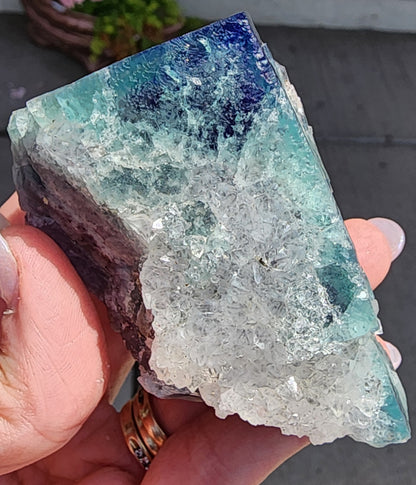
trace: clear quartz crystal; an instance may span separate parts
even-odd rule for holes
[[[143,384],[161,395],[180,393],[199,395],[222,418],[235,413],[251,423],[280,427],[285,434],[307,435],[315,445],[347,435],[375,446],[406,441],[409,436],[405,395],[394,369],[373,334],[381,332],[375,299],[359,265],[332,193],[300,101],[284,70],[272,58],[245,14],[239,14],[123,61],[61,89],[30,101],[26,109],[15,112],[9,127],[15,158],[15,178],[30,222],[42,228],[63,245],[91,289],[100,291],[128,344],[140,361]],[[153,333],[143,324],[146,309],[153,313]],[[81,261],[86,257],[94,263],[94,271]],[[140,307],[140,289],[145,307]]]

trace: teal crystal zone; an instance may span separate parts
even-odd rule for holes
[[[236,413],[254,425],[262,424],[280,427],[285,434],[307,435],[317,445],[346,435],[377,447],[408,440],[410,435],[404,391],[387,356],[374,336],[382,331],[376,315],[377,306],[346,231],[300,103],[281,66],[274,61],[245,14],[241,13],[119,62],[67,86],[29,101],[26,108],[13,113],[9,128],[15,161],[14,174],[23,209],[27,211],[27,221],[48,233],[64,249],[90,289],[106,302],[115,328],[120,331],[140,366],[142,385],[159,396],[184,395],[200,397],[222,417]]]

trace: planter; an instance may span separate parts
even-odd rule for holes
[[[42,46],[56,48],[81,62],[89,72],[99,69],[117,60],[116,54],[110,49],[105,50],[97,60],[91,59],[90,45],[93,38],[95,17],[65,8],[59,2],[51,0],[21,0],[29,20],[28,31],[33,41]],[[179,33],[183,26],[183,22],[164,28],[161,36],[163,41],[173,38]]]

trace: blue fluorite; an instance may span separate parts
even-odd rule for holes
[[[375,446],[408,440],[409,432],[405,395],[397,376],[374,335],[380,332],[374,297],[355,256],[300,103],[281,66],[274,61],[245,14],[241,13],[119,62],[67,86],[29,101],[25,109],[14,112],[9,128],[15,161],[14,174],[22,206],[30,223],[46,231],[64,249],[90,289],[107,302],[114,325],[140,363],[142,385],[159,395],[184,394],[202,397],[221,418],[236,412],[251,423],[278,426],[287,434],[308,435],[315,444],[347,435]]]

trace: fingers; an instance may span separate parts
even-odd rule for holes
[[[282,435],[279,429],[261,426],[255,427],[244,422],[234,415],[224,420],[217,419],[211,411],[206,411],[202,416],[180,430],[168,439],[156,457],[141,485],[153,485],[160,484],[163,480],[163,485],[177,485],[181,483],[189,483],[189,477],[193,477],[193,483],[200,485],[209,485],[217,483],[232,485],[254,485],[260,483],[276,468],[294,454],[309,444],[308,439]]]
[[[202,414],[207,411],[207,407],[203,402],[199,402],[173,399],[159,399],[153,396],[150,396],[151,405],[155,415],[156,420],[163,430],[169,435],[170,435]]]
[[[64,254],[49,238],[39,231],[30,227],[12,226],[2,232],[12,253],[16,259],[19,275],[19,300],[14,314],[4,314],[1,321],[0,388],[0,474],[19,468],[53,452],[64,444],[75,434],[99,401],[104,391],[108,372],[105,342],[97,312],[83,284]]]
[[[394,221],[384,218],[375,218],[370,220],[356,219],[349,219],[345,223],[356,249],[358,260],[366,273],[371,285],[374,290],[384,279],[390,268],[391,262],[399,256],[404,248],[405,242],[405,234],[402,228]],[[402,359],[400,352],[394,345],[378,336],[376,338],[386,352],[390,359],[395,370],[400,366]]]
[[[379,228],[386,238],[391,248],[392,252],[392,259],[393,261],[400,255],[404,248],[406,239],[405,234],[403,230],[399,224],[394,221],[390,219],[383,218],[377,217],[377,218],[368,219],[372,224]]]
[[[400,352],[397,348],[397,347],[390,343],[391,342],[386,341],[379,336],[377,334],[376,338],[383,348],[389,357],[395,370],[399,367],[402,361],[402,357]]]
[[[347,228],[356,249],[358,260],[365,272],[373,289],[377,287],[382,282],[389,270],[391,265],[392,257],[391,249],[387,240],[383,233],[374,225],[368,221],[361,219],[350,219],[345,222]]]
[[[405,241],[404,231],[397,223],[391,220],[383,218],[375,218],[370,220],[358,219],[350,219],[344,222],[354,244],[357,254],[358,260],[365,272],[373,289],[374,289],[383,281],[389,270],[392,262],[400,254],[404,247]]]
[[[52,452],[73,436],[101,397],[108,374],[106,347],[106,337],[112,361],[118,369],[127,369],[131,362],[117,340],[108,332],[103,333],[100,322],[106,318],[106,311],[98,301],[93,304],[82,283],[62,252],[46,237],[33,229],[20,227],[4,230],[9,247],[18,261],[20,298],[16,313],[4,316],[2,321],[3,335],[0,346],[4,351],[0,358],[0,474],[18,468]],[[234,483],[227,475],[229,469],[238,468],[239,472],[232,475],[237,478],[248,477],[243,483],[258,483],[279,464],[307,444],[308,440],[280,435],[280,430],[262,427],[253,427],[235,417],[219,421],[203,404],[180,401],[162,401],[154,399],[155,412],[160,418],[160,423],[168,433],[175,433],[167,442],[152,466],[145,483],[157,483],[157,468],[168,462],[175,472],[167,483],[177,483],[186,468],[184,460],[189,460],[196,473],[208,479],[205,483],[229,483]],[[391,242],[375,224],[361,220],[351,220],[347,225],[356,248],[359,260],[374,287],[380,283],[387,273],[393,256]],[[6,203],[4,214],[15,223],[22,222],[23,214],[18,207],[16,196]],[[116,393],[121,380],[114,379],[111,389],[111,396]],[[36,457],[31,446],[27,451],[26,442],[37,443]],[[214,449],[214,453],[208,461],[205,452],[212,453]],[[2,469],[2,463],[8,463],[8,470]],[[228,456],[225,465],[223,456]],[[247,463],[247,469],[240,463]]]

